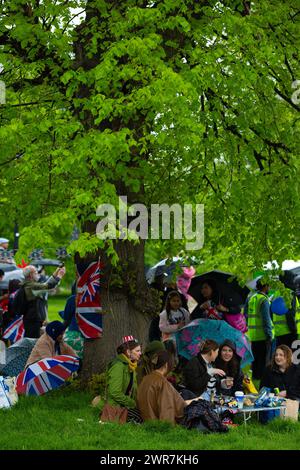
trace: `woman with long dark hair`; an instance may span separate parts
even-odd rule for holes
[[[191,314],[191,321],[200,318],[204,318],[220,320],[223,319],[223,313],[232,313],[231,308],[224,305],[220,295],[217,289],[216,283],[212,280],[208,280],[204,281],[201,288],[201,297],[196,307]],[[233,313],[236,313],[236,308],[233,308]]]
[[[241,358],[237,355],[236,350],[235,344],[229,340],[225,340],[223,344],[220,347],[218,356],[215,362],[215,367],[223,370],[226,374],[226,378],[218,382],[217,387],[218,393],[229,396],[233,396],[236,391],[243,391],[243,380],[244,376],[240,366]]]

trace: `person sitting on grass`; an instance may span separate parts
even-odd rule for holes
[[[107,374],[106,394],[107,400],[99,396],[94,398],[92,405],[102,410],[106,401],[111,405],[127,408],[128,412],[127,422],[141,423],[142,420],[136,406],[137,388],[137,377],[136,373],[138,362],[142,354],[140,345],[137,339],[132,336],[126,336],[122,338],[122,343],[117,349],[117,357],[109,364]]]
[[[64,336],[65,327],[62,322],[57,321],[53,321],[46,326],[45,332],[37,341],[28,359],[26,364],[26,368],[30,365],[43,359],[61,355],[67,355],[77,357],[75,351],[68,345],[63,341],[63,334]]]
[[[274,387],[279,389],[279,396],[290,399],[300,401],[300,366],[292,363],[292,351],[287,345],[280,345],[276,350],[274,354],[270,365],[265,370],[260,384],[260,388],[267,387],[273,391]]]
[[[156,340],[149,343],[145,349],[144,353],[142,354],[140,363],[138,364],[137,371],[137,381],[139,385],[144,377],[149,374],[154,370],[154,366],[153,359],[158,355],[156,354],[160,352],[166,350],[165,343]]]
[[[169,351],[158,352],[154,360],[154,370],[149,374],[144,377],[138,388],[137,401],[141,415],[144,420],[156,420],[167,421],[173,424],[178,423],[184,416],[184,408],[196,399],[185,401],[170,383],[167,379],[167,375],[171,372],[174,367],[174,358]]]
[[[194,396],[200,396],[205,400],[209,401],[212,393],[216,395],[217,377],[225,378],[226,374],[223,369],[215,368],[214,369],[213,364],[218,355],[219,350],[219,346],[214,340],[207,339],[200,345],[200,351],[197,356],[193,357],[183,368],[183,379],[187,390],[182,392],[182,396],[186,398],[191,398]]]
[[[235,392],[243,390],[243,380],[244,376],[240,366],[241,358],[237,355],[236,350],[235,344],[229,340],[225,340],[223,344],[220,347],[218,356],[215,362],[215,367],[222,370],[226,373],[226,379],[222,380],[217,383],[217,390],[218,394],[229,396],[234,396]]]

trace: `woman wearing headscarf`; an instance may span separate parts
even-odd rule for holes
[[[30,355],[26,364],[26,367],[42,359],[49,358],[60,355],[67,355],[76,357],[77,356],[74,350],[68,345],[63,341],[63,336],[65,331],[65,327],[62,322],[57,321],[53,321],[46,326],[45,332],[37,341]]]

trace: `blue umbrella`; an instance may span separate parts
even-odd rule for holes
[[[173,335],[176,341],[178,354],[188,359],[190,359],[199,353],[200,343],[204,340],[211,339],[221,344],[226,340],[230,340],[235,344],[237,353],[241,358],[241,366],[243,367],[253,362],[254,359],[252,354],[250,342],[246,336],[238,330],[229,325],[226,321],[220,320],[196,319]]]

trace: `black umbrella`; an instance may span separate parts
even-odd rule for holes
[[[18,269],[15,264],[1,263],[0,261],[0,269],[4,271],[4,272],[8,272],[13,271],[17,269]]]
[[[8,289],[9,281],[12,280],[16,279],[22,281],[24,280],[23,270],[14,265],[12,265],[13,269],[11,269],[5,270],[5,274],[3,279],[4,280],[0,281],[0,289],[4,289],[4,290]]]
[[[30,262],[30,264],[34,266],[49,266],[60,267],[62,263],[62,261],[54,259],[37,259]]]
[[[233,274],[215,270],[200,275],[193,278],[188,292],[198,303],[203,301],[203,297],[201,293],[201,287],[205,281],[212,281],[215,285],[220,297],[220,301],[229,306],[240,306],[244,304],[247,297],[250,291],[247,287],[241,287],[238,282],[236,278]]]
[[[294,268],[289,270],[285,270],[283,274],[279,276],[280,281],[288,288],[294,290],[295,288],[294,280],[299,274],[300,276],[300,266]]]

